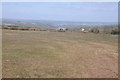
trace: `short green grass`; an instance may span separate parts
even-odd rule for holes
[[[100,34],[85,33],[71,32],[58,32],[38,31],[21,31],[3,30],[3,44],[2,48],[3,52],[3,77],[10,78],[18,77],[23,78],[29,77],[40,78],[52,78],[77,77],[81,78],[94,77],[112,77],[112,76],[108,74],[107,76],[101,74],[103,74],[103,73],[99,73],[99,69],[100,70],[106,71],[105,73],[107,74],[107,68],[108,69],[112,70],[112,71],[117,73],[117,62],[116,64],[117,58],[117,42],[118,38],[116,35]],[[98,73],[96,74],[97,73],[90,74],[91,68],[93,67],[98,69]],[[97,63],[101,62],[100,63],[100,64]]]

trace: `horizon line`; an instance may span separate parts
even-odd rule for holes
[[[7,21],[7,19],[10,20],[29,20],[33,21],[31,20],[36,21],[52,21],[65,22],[98,22],[103,23],[101,22],[103,21],[76,21],[64,20],[51,20],[39,19],[17,19],[5,18],[0,18],[2,20],[6,19]],[[118,21],[115,22],[114,20],[112,23],[118,23]],[[104,23],[111,23],[109,22],[103,22]]]

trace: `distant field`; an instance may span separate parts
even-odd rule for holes
[[[103,78],[107,78],[118,77],[118,49],[117,45],[118,46],[117,42],[118,38],[116,35],[100,34],[85,33],[69,32],[59,32],[39,31],[27,31],[7,30],[3,30],[3,48],[2,46],[3,54],[2,53],[3,61],[3,74],[2,74],[4,78],[55,78],[99,78],[97,77]]]

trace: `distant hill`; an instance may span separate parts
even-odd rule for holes
[[[59,27],[73,28],[86,27],[96,27],[94,26],[101,27],[107,25],[115,25],[118,23],[112,22],[78,22],[64,21],[57,21],[43,20],[27,20],[13,19],[2,19],[2,24],[5,25],[14,25],[22,27],[35,27],[44,28],[51,29],[55,29]]]

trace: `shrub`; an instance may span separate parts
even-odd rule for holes
[[[119,29],[115,29],[111,31],[111,34],[119,34],[120,32],[120,31],[117,30]]]
[[[99,29],[97,28],[93,28],[89,31],[95,33],[99,33]]]

